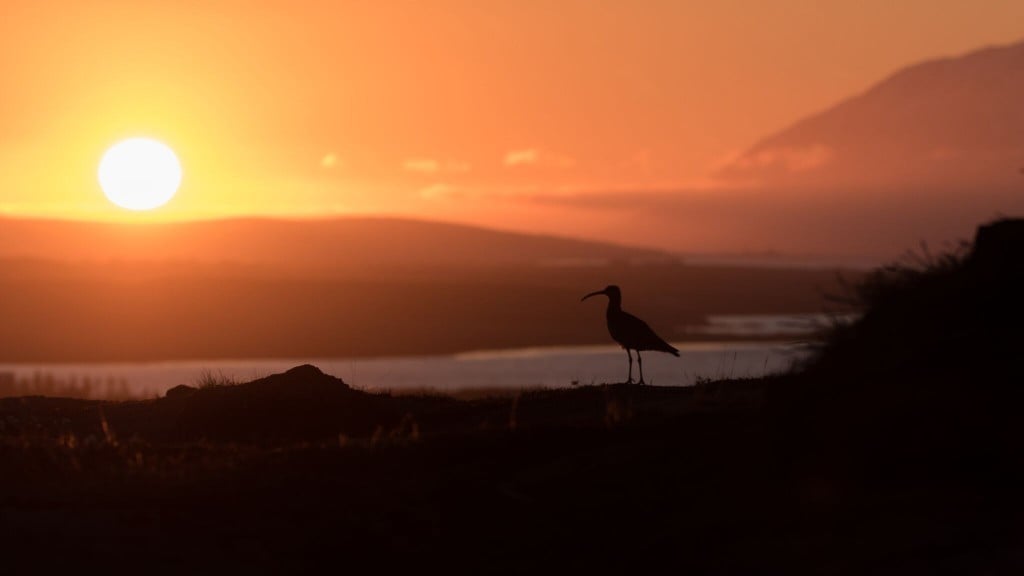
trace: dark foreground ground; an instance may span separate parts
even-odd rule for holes
[[[812,418],[793,418],[791,394],[800,384],[795,377],[707,384],[687,389],[619,385],[532,393],[515,398],[463,401],[442,398],[369,396],[307,366],[249,384],[201,389],[158,400],[122,403],[36,398],[0,400],[0,537],[5,565],[35,572],[52,570],[159,573],[305,573],[356,569],[491,572],[763,573],[1011,573],[1024,567],[1024,535],[1019,498],[1018,452],[976,450],[955,441],[926,449],[901,441],[869,452],[876,439],[852,438]]]
[[[797,373],[759,380],[706,383],[690,388],[599,386],[473,400],[364,394],[308,365],[246,384],[175,390],[164,399],[117,403],[33,397],[0,400],[0,564],[4,574],[76,572],[226,574],[334,573],[361,570],[383,573],[948,574],[1024,574],[1024,385],[1020,350],[1024,349],[1024,221],[1005,221],[982,228],[971,251],[873,272],[852,295],[865,314],[854,324],[837,327],[823,339],[821,352]]]

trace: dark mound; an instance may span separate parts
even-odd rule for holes
[[[379,428],[388,429],[395,427],[403,417],[403,408],[386,395],[376,395],[353,389],[340,379],[326,374],[310,364],[243,384],[206,386],[186,393],[177,392],[157,401],[115,404],[106,409],[108,420],[118,433],[136,435],[149,441],[184,441],[199,440],[245,442],[320,441],[346,436],[368,436]]]
[[[165,398],[181,398],[189,396],[196,392],[196,387],[185,385],[177,385],[167,390],[165,394]]]

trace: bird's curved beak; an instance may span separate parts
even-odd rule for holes
[[[601,291],[596,291],[588,294],[581,299],[581,302],[593,296],[606,294],[606,290],[599,290]]]

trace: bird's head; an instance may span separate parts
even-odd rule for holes
[[[583,301],[593,296],[600,295],[604,295],[608,296],[610,300],[617,301],[621,301],[621,293],[620,288],[616,285],[610,285],[602,290],[593,292],[585,296],[580,300]]]

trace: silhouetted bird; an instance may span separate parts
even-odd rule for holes
[[[603,290],[588,294],[582,298],[581,302],[592,296],[604,294],[609,300],[606,315],[608,329],[611,336],[616,342],[626,349],[629,360],[629,372],[627,383],[632,383],[632,365],[633,361],[630,350],[636,350],[640,374],[639,384],[644,384],[640,351],[660,351],[679,356],[678,350],[659,337],[644,321],[622,310],[621,305],[621,291],[617,285],[609,285]]]

